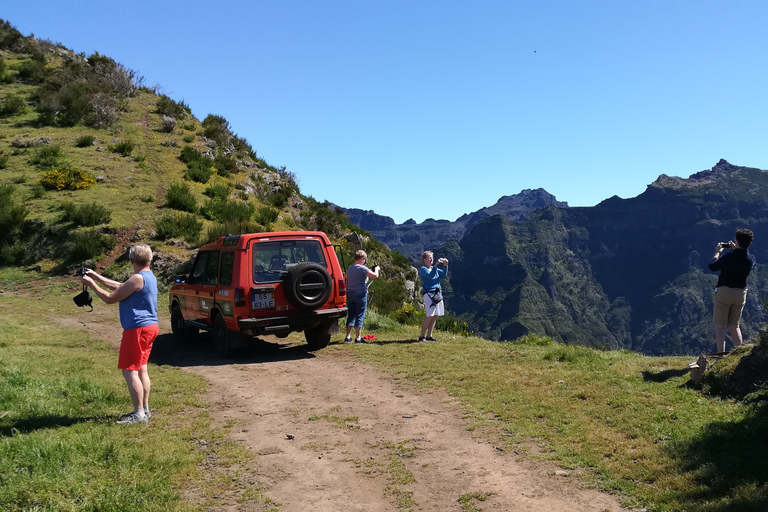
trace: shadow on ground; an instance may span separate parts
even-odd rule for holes
[[[687,368],[683,369],[673,369],[665,370],[657,372],[647,371],[643,371],[642,374],[643,380],[646,382],[655,382],[659,383],[664,382],[672,378],[681,377],[689,374],[690,370]]]
[[[256,364],[308,359],[316,357],[312,353],[307,351],[306,345],[284,344],[257,339],[250,341],[246,347],[239,349],[230,358],[221,358],[215,353],[209,333],[201,333],[195,342],[188,344],[183,343],[170,334],[165,334],[158,336],[154,343],[150,359],[150,363],[161,365],[167,365],[181,367],[210,366],[237,364]]]
[[[41,416],[33,416],[22,418],[10,425],[0,426],[0,438],[26,433],[33,431],[47,429],[53,429],[63,427],[69,427],[76,424],[86,422],[109,423],[113,422],[118,418],[110,416],[78,417],[43,415]]]

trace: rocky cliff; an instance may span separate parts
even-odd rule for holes
[[[366,230],[393,250],[397,250],[414,263],[419,263],[423,250],[432,250],[450,240],[459,240],[482,220],[495,215],[500,215],[514,221],[523,220],[533,211],[548,206],[568,207],[567,203],[559,201],[542,188],[534,190],[526,189],[515,195],[503,196],[492,206],[483,208],[475,212],[463,215],[454,221],[429,219],[417,224],[412,218],[402,224],[396,224],[392,218],[380,215],[370,210],[343,209],[349,216],[351,222]]]
[[[552,206],[530,213],[525,220],[514,222],[503,216],[492,216],[480,222],[458,242],[448,244],[439,251],[452,259],[447,299],[449,310],[468,321],[473,329],[494,339],[513,339],[528,332],[544,334],[564,342],[609,348],[627,348],[650,354],[687,354],[713,350],[712,292],[717,277],[706,268],[718,241],[732,240],[735,230],[743,226],[755,232],[755,243],[750,250],[761,263],[768,259],[768,172],[753,168],[734,166],[723,160],[712,168],[684,179],[662,175],[643,193],[631,199],[610,198],[593,207],[563,208]],[[766,315],[760,305],[760,291],[765,289],[768,274],[759,265],[749,278],[750,290],[742,328],[746,338],[753,336]]]

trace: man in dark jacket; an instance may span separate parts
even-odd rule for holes
[[[709,270],[714,271],[720,271],[716,288],[714,303],[714,315],[715,337],[718,352],[725,352],[725,330],[729,329],[734,347],[740,346],[742,342],[742,337],[739,325],[747,294],[747,278],[756,263],[754,256],[749,253],[747,249],[753,240],[753,232],[748,229],[739,229],[736,233],[736,241],[718,243],[713,260],[709,264]],[[731,250],[720,257],[724,249]]]

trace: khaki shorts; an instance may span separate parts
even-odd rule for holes
[[[746,301],[747,289],[726,287],[722,286],[716,288],[714,303],[714,324],[717,326],[737,325],[740,321],[744,306]]]

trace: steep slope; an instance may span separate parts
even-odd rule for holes
[[[736,166],[722,160],[710,170],[694,174],[688,180],[662,175],[643,193],[632,199],[609,198],[593,208],[550,208],[531,214],[530,219],[514,224],[498,217],[480,223],[458,243],[443,248],[454,257],[450,279],[452,296],[447,299],[450,307],[473,328],[497,339],[510,339],[527,332],[546,334],[565,342],[605,347],[621,346],[653,354],[685,354],[712,350],[712,291],[717,277],[706,269],[717,242],[731,239],[737,228],[746,227],[755,231],[755,245],[750,249],[761,262],[768,258],[763,241],[768,234],[768,173],[762,170]],[[753,336],[766,315],[760,306],[760,293],[768,277],[759,265],[750,277],[750,291],[742,328],[746,337]]]
[[[399,251],[415,264],[420,262],[420,256],[424,250],[433,249],[451,240],[459,240],[483,219],[496,215],[501,215],[512,220],[523,220],[531,211],[548,206],[568,207],[567,203],[559,201],[543,189],[539,188],[534,190],[526,189],[515,195],[503,196],[493,205],[461,216],[455,221],[429,219],[417,224],[412,218],[398,226],[391,217],[379,215],[369,210],[343,209],[349,216],[351,222],[368,231],[393,250]]]

